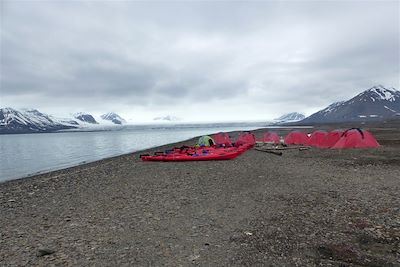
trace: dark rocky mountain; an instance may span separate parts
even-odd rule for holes
[[[293,112],[291,113],[285,114],[277,118],[273,120],[277,123],[283,123],[294,122],[302,120],[305,118],[305,115],[297,112]]]
[[[98,123],[93,116],[87,113],[81,113],[83,112],[74,114],[74,117],[82,122],[93,124],[98,124]]]
[[[115,113],[111,112],[109,112],[109,113],[101,115],[101,117],[103,120],[107,120],[113,122],[114,124],[118,124],[120,125],[126,123],[126,120],[122,118],[122,117]]]
[[[0,108],[0,134],[21,133],[52,132],[60,130],[76,128],[72,125],[63,124],[53,119],[47,115],[42,113],[35,109],[31,109],[23,110],[19,111],[12,108]]]
[[[347,101],[336,102],[304,119],[300,123],[327,123],[361,121],[371,121],[396,118],[400,117],[400,92],[393,88],[386,88],[380,85],[371,88],[361,93]]]

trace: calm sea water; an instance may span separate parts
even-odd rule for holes
[[[129,126],[108,131],[88,132],[68,132],[52,133],[5,135],[0,135],[0,182],[19,178],[43,172],[65,168],[83,163],[132,152],[170,143],[185,140],[196,136],[224,131],[224,132],[240,130],[252,130],[264,126],[260,123],[258,124],[239,124],[185,125],[172,126],[168,125],[156,126]]]

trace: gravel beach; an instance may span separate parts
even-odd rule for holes
[[[400,266],[400,124],[387,124],[368,127],[384,147],[377,149],[331,150],[313,149],[302,151],[296,149],[283,151],[282,156],[251,150],[234,160],[226,161],[164,163],[160,162],[141,162],[137,155],[143,152],[115,157],[75,167],[0,184],[0,266],[186,266],[190,265],[211,266]],[[150,153],[176,145],[169,145],[146,151]],[[195,139],[176,144],[194,145]],[[256,135],[260,136],[266,130],[257,130]]]

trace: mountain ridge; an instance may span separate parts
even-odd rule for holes
[[[82,122],[93,124],[98,124],[98,123],[94,117],[90,114],[82,112],[78,112],[80,113],[76,113],[73,115],[75,119],[76,119]]]
[[[90,127],[105,125],[117,125],[127,122],[116,113],[112,113],[115,118],[119,118],[118,121],[114,120],[100,120],[100,124],[91,114],[80,112],[71,116],[74,118],[60,118],[40,112],[36,109],[22,109],[18,110],[10,107],[0,108],[0,134],[32,133],[53,132],[62,130],[83,129]]]
[[[301,121],[301,123],[325,123],[348,122],[357,122],[387,119],[396,118],[400,116],[400,92],[394,88],[386,88],[381,85],[376,85],[360,93],[349,100],[336,102],[319,111],[314,113]]]
[[[5,108],[0,108],[0,133],[27,133],[50,132],[74,128],[76,128],[72,126],[63,124],[58,121],[54,120],[46,114],[42,113],[35,109],[28,109],[19,111],[12,108],[7,107]]]
[[[305,117],[305,115],[301,113],[295,112],[289,112],[291,113],[287,113],[279,117],[274,119],[275,122],[279,124],[284,123],[295,122],[303,120]]]
[[[126,122],[126,120],[122,118],[122,117],[117,114],[113,112],[109,112],[100,116],[103,120],[107,120],[119,125],[127,123]]]

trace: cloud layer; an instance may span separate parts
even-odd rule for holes
[[[159,115],[171,114],[190,120],[270,119],[288,111],[311,113],[335,101],[349,98],[360,91],[378,83],[399,88],[400,59],[399,50],[399,1],[355,2],[294,2],[290,1],[268,2],[152,2],[148,3],[123,1],[119,2],[47,1],[17,2],[1,1],[1,106],[34,107],[56,114],[79,111],[98,113],[115,111],[135,120],[146,120]]]

